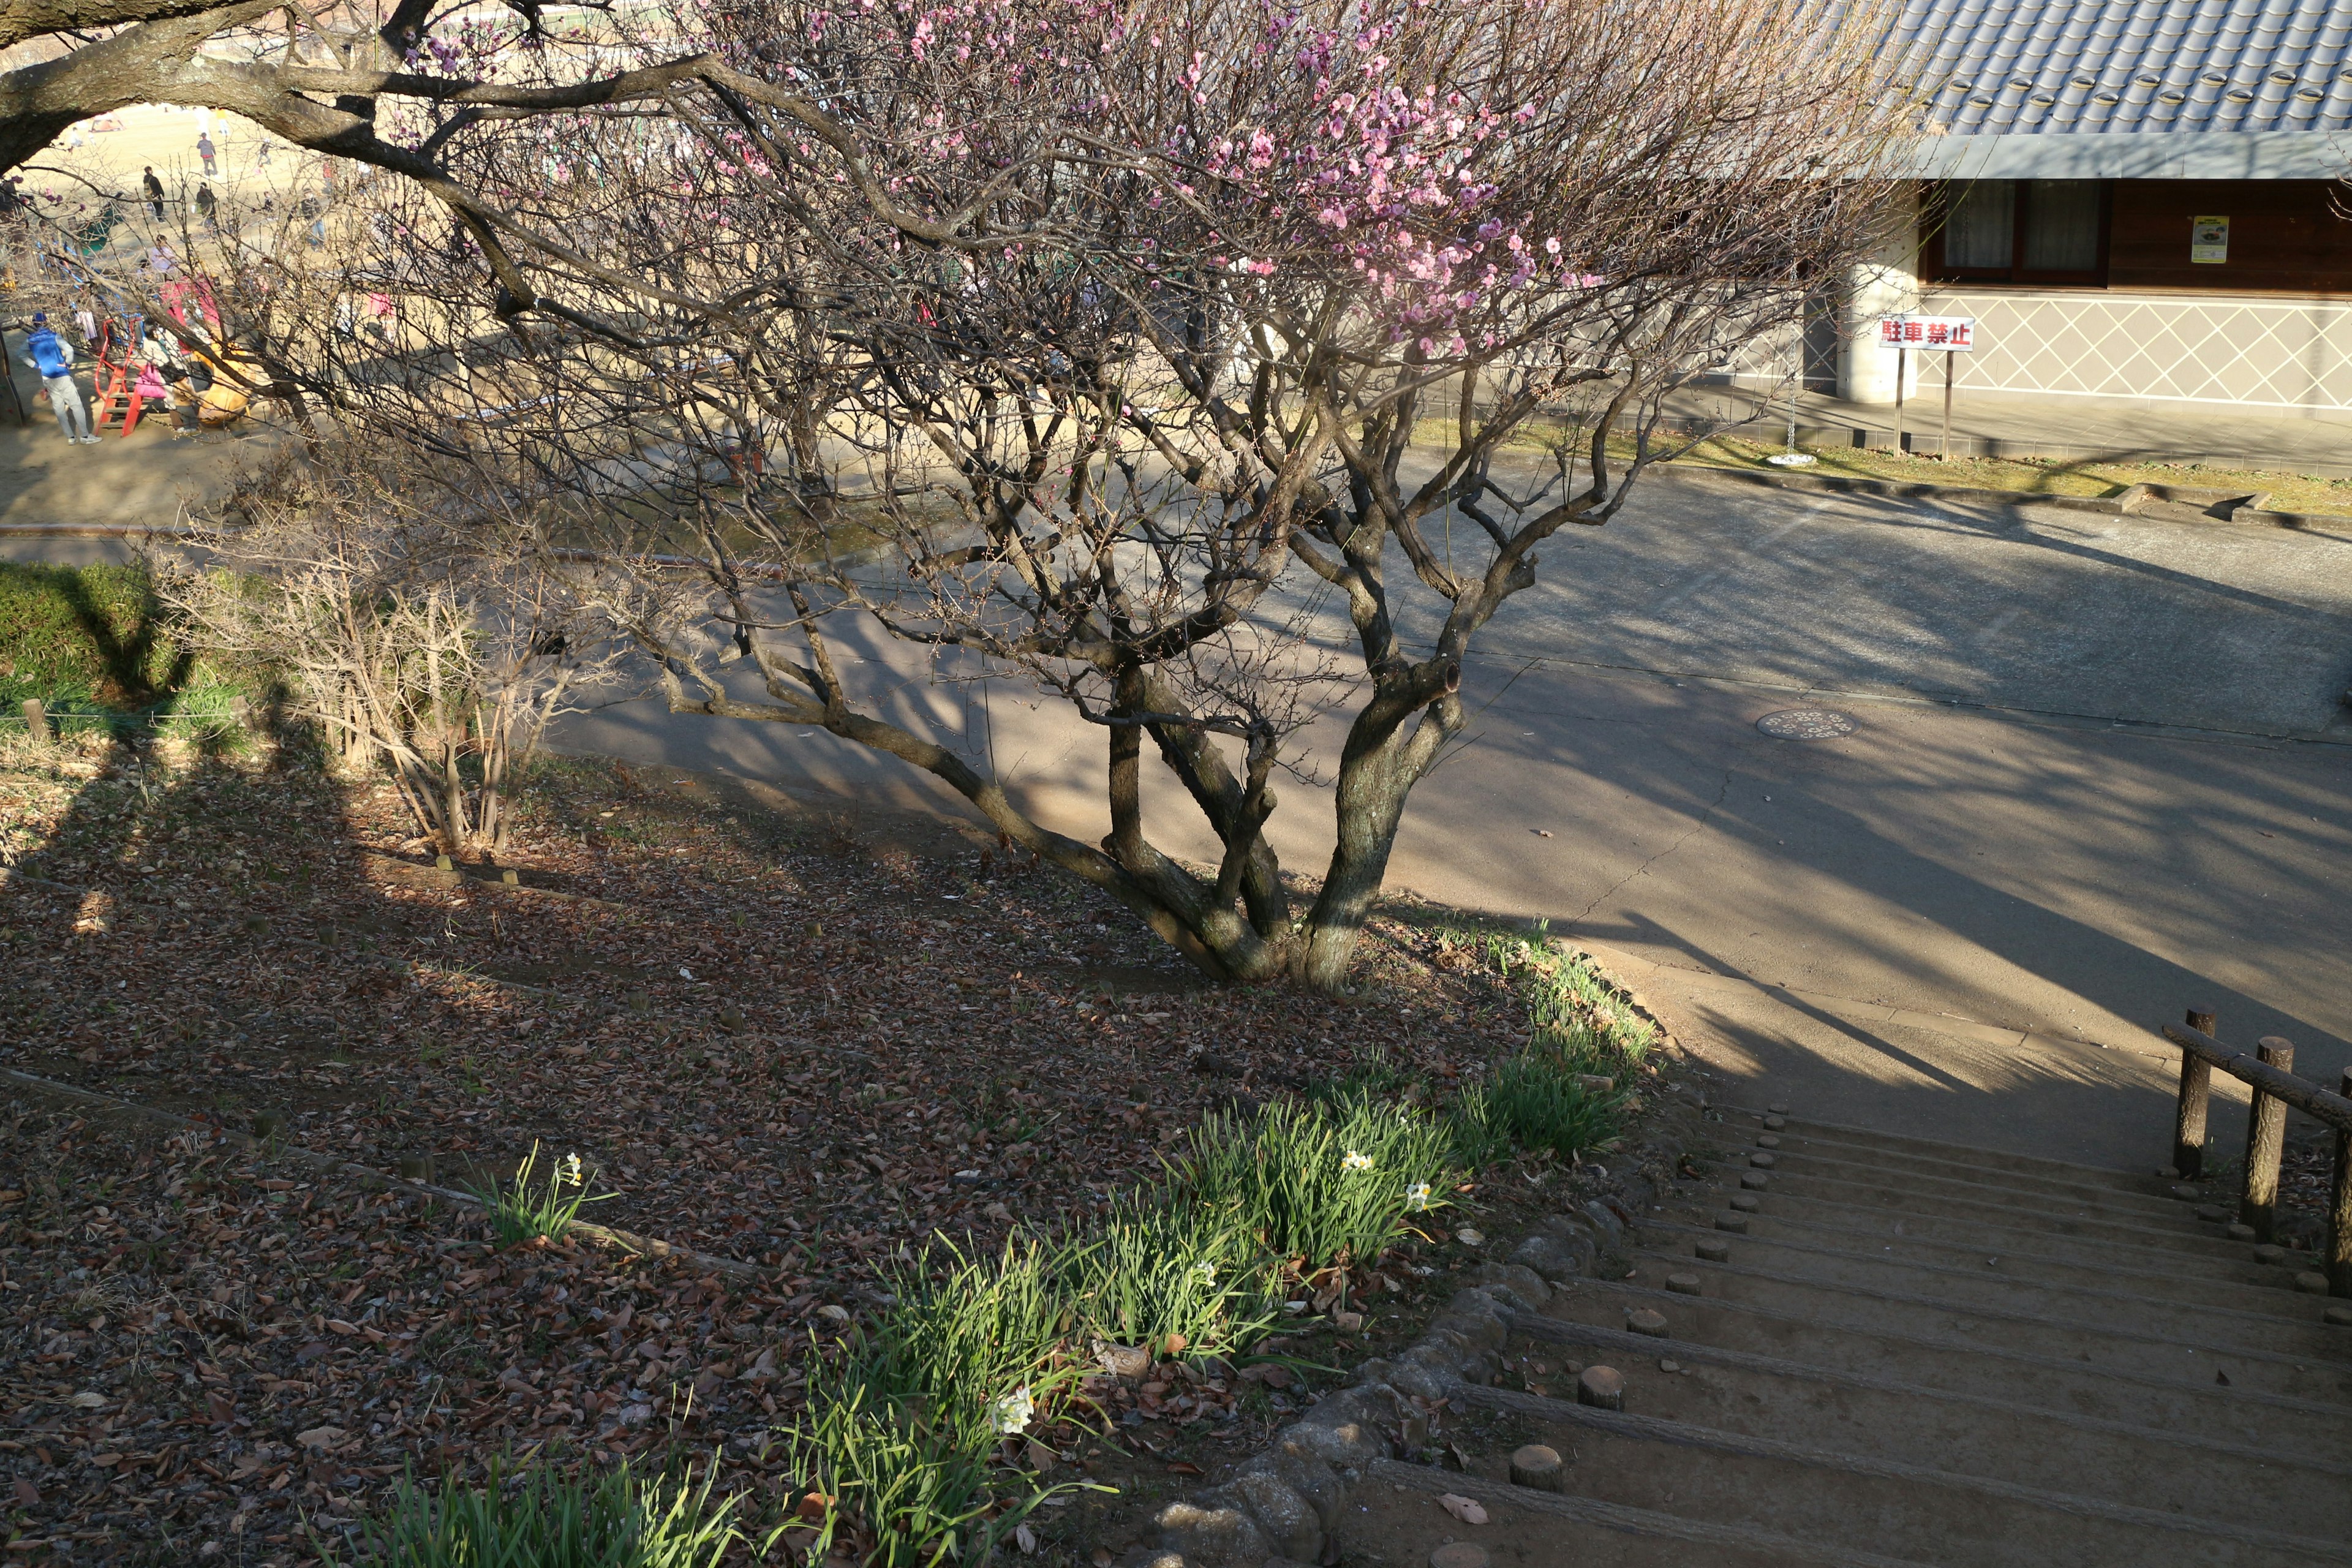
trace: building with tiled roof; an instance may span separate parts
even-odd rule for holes
[[[2352,410],[2352,194],[2339,182],[2352,171],[2352,0],[1902,0],[1891,45],[1926,108],[1927,132],[1909,154],[1918,184],[1916,216],[1850,300],[1836,356],[1836,391],[1859,402],[1893,401],[1895,362],[1867,330],[1873,317],[1904,310],[1976,319],[1977,352],[1958,365],[1963,386],[2000,393],[2119,398],[2281,410]]]

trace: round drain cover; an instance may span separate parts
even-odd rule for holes
[[[1758,721],[1757,728],[1768,736],[1787,740],[1820,740],[1842,737],[1853,733],[1858,727],[1857,721],[1848,714],[1832,710],[1813,708],[1796,708],[1769,713]]]

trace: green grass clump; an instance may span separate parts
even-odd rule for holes
[[[625,1465],[593,1481],[567,1479],[541,1466],[512,1479],[495,1462],[484,1486],[446,1484],[435,1493],[404,1481],[384,1516],[362,1529],[355,1545],[357,1568],[715,1568],[742,1537],[731,1520],[734,1499],[712,1497],[709,1475],[698,1485],[688,1479],[671,1482],[638,1476]]]
[[[1052,1247],[1016,1237],[995,1258],[970,1257],[944,1239],[884,1277],[895,1302],[870,1347],[847,1375],[870,1395],[877,1407],[901,1411],[919,1427],[935,1433],[961,1452],[982,1452],[1022,1427],[1009,1426],[1005,1412],[1021,1406],[1042,1407],[1083,1370],[1056,1363],[1054,1353],[1067,1327],[1067,1301],[1057,1282],[1059,1257]]]
[[[1548,1152],[1565,1162],[1615,1147],[1628,1097],[1613,1089],[1602,1090],[1555,1055],[1538,1048],[1500,1062],[1480,1089],[1480,1115],[1493,1134],[1528,1151]]]
[[[1454,1175],[1447,1158],[1452,1139],[1438,1119],[1362,1094],[1324,1102],[1276,1102],[1248,1122],[1223,1114],[1210,1116],[1192,1135],[1172,1178],[1179,1198],[1226,1216],[1302,1277],[1374,1258],[1399,1231],[1405,1214],[1430,1205]]]
[[[1523,996],[1535,1045],[1558,1052],[1570,1069],[1612,1077],[1638,1067],[1657,1041],[1656,1028],[1625,1004],[1590,960],[1580,953],[1557,952],[1517,934],[1487,932],[1483,938],[1484,956]]]
[[[604,1201],[614,1194],[589,1195],[583,1166],[576,1153],[554,1163],[542,1181],[537,1175],[540,1147],[536,1141],[508,1185],[474,1189],[483,1203],[499,1246],[509,1247],[541,1238],[555,1239],[566,1233],[585,1204]]]
[[[1265,1334],[1278,1310],[1271,1270],[1275,1261],[1235,1215],[1181,1201],[1163,1189],[1152,1189],[1139,1197],[1118,1199],[1087,1244],[1071,1249],[1061,1269],[1061,1286],[1071,1302],[1081,1342],[1139,1345],[1157,1354],[1225,1355]]]
[[[869,1568],[932,1568],[950,1560],[981,1562],[1044,1498],[1062,1489],[1013,1483],[1023,1495],[1000,1502],[1001,1479],[987,1450],[961,1448],[919,1418],[879,1399],[855,1368],[846,1373],[823,1367],[811,1381],[804,1416],[781,1434],[784,1460],[798,1482],[793,1514],[818,1531],[803,1560],[818,1563],[849,1546]]]

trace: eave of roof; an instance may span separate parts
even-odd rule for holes
[[[2303,180],[2342,178],[2352,173],[2352,136],[2328,131],[2206,132],[2156,132],[1929,135],[1914,143],[1900,173],[1932,179],[2044,178]]]

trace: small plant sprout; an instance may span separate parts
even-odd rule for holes
[[[1350,1150],[1346,1152],[1341,1163],[1343,1169],[1349,1171],[1366,1171],[1372,1168],[1373,1162],[1370,1156],[1357,1151]]]
[[[485,1205],[499,1247],[509,1247],[543,1238],[561,1237],[573,1224],[580,1210],[589,1203],[605,1201],[614,1194],[591,1195],[586,1189],[584,1169],[576,1152],[554,1163],[542,1183],[535,1180],[540,1150],[536,1141],[506,1188],[490,1187],[475,1190]]]
[[[1024,1384],[998,1401],[996,1428],[1000,1436],[1018,1436],[1026,1430],[1034,1417],[1034,1405],[1029,1387]]]

